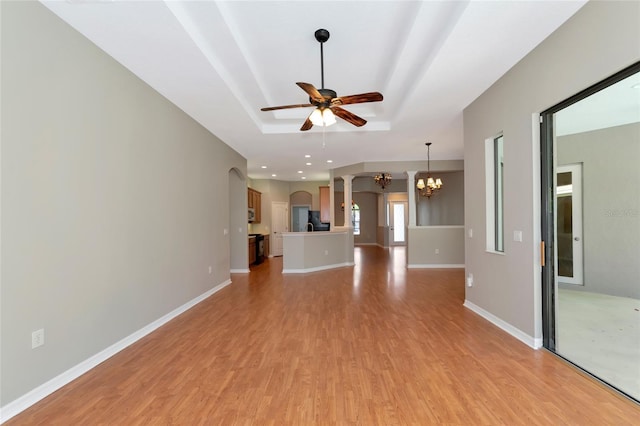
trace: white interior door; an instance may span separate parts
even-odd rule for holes
[[[583,232],[582,219],[583,215],[582,206],[582,164],[570,164],[556,167],[556,261],[557,281],[559,282],[579,285],[583,285]]]
[[[289,232],[288,223],[288,216],[289,202],[272,202],[272,227],[270,239],[270,255],[275,256],[282,256],[283,252],[283,243],[282,232]]]
[[[408,215],[407,202],[401,201],[402,202],[395,201],[389,202],[389,221],[390,241],[390,245],[406,245],[406,240],[405,229],[408,222]]]

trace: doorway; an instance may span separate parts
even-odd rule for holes
[[[557,276],[558,282],[579,285],[583,285],[583,262],[582,191],[582,164],[556,166],[556,244]]]
[[[640,160],[640,62],[639,62],[541,113],[541,211],[543,262],[542,272],[543,318],[543,343],[546,348],[635,400],[640,401],[640,330],[637,310],[640,305],[640,266],[638,260],[640,252],[640,170],[637,166]]]
[[[388,205],[388,218],[390,237],[389,241],[391,246],[399,246],[406,245],[406,226],[408,222],[408,203],[404,201],[391,201]]]

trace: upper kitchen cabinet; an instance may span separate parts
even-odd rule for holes
[[[319,189],[320,211],[320,221],[323,223],[330,223],[330,186],[320,186]]]
[[[261,193],[258,191],[251,189],[253,188],[248,188],[248,208],[253,209],[254,211],[254,218],[253,223],[261,223]]]

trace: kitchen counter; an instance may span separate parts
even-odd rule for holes
[[[353,233],[345,231],[331,231],[329,232],[291,232],[283,233],[283,273],[303,273],[354,265],[353,260]]]

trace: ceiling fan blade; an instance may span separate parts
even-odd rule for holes
[[[267,107],[261,108],[261,111],[270,111],[274,110],[287,109],[305,107],[310,107],[315,105],[309,104],[294,104],[292,105],[277,106],[271,107]]]
[[[347,96],[339,97],[332,99],[331,104],[334,105],[343,105],[361,103],[383,101],[383,95],[378,92],[369,92],[367,93],[359,94]]]
[[[300,129],[301,131],[305,131],[309,130],[313,127],[313,123],[311,121],[309,117],[305,120],[305,121]]]
[[[312,84],[301,82],[297,82],[296,84],[301,88],[309,95],[312,100],[319,102],[324,102],[324,98],[321,94]]]
[[[367,121],[360,117],[344,109],[337,106],[333,106],[329,108],[331,109],[335,115],[345,120],[358,127],[360,127],[367,123]]]

